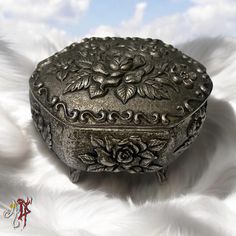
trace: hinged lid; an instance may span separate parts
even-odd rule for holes
[[[203,65],[173,47],[155,39],[127,38],[86,38],[80,43],[74,43],[40,63],[38,65],[30,80],[31,94],[55,117],[66,123],[81,127],[100,126],[110,127],[131,126],[171,126],[175,125],[196,111],[206,100],[212,89],[212,83]]]

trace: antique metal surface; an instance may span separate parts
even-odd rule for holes
[[[70,173],[73,181],[78,181],[80,171],[96,172],[101,171],[117,172],[124,171],[133,173],[156,172],[160,182],[165,179],[166,168],[174,160],[193,142],[199,133],[206,116],[206,101],[212,89],[212,84],[204,66],[172,46],[164,43],[160,40],[154,39],[128,38],[111,38],[87,38],[79,43],[74,43],[39,63],[30,79],[30,99],[33,119],[36,127],[45,142],[70,169]]]

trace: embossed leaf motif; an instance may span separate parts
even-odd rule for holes
[[[108,75],[109,74],[106,70],[104,65],[101,63],[96,63],[92,65],[92,69],[96,72],[101,73],[105,75]]]
[[[103,140],[95,137],[93,135],[91,138],[91,144],[95,147],[105,147],[105,144]]]
[[[87,167],[87,171],[96,172],[104,171],[105,170],[104,166],[103,166],[100,164],[92,164],[94,165],[90,165]]]
[[[84,59],[79,60],[76,64],[79,68],[84,69],[90,69],[91,67],[91,63],[92,65],[91,61]]]
[[[154,80],[147,80],[142,83],[141,82],[140,86],[139,86],[137,91],[140,96],[144,97],[146,96],[151,99],[156,99],[154,98],[161,99],[170,99],[169,92],[168,94],[168,89],[163,85]]]
[[[79,77],[78,79],[70,81],[64,89],[63,93],[74,92],[76,90],[80,90],[84,88],[88,88],[90,84],[90,80],[89,76],[84,76],[86,77]]]
[[[66,70],[61,70],[57,72],[56,75],[57,79],[61,81],[62,81],[67,77],[68,73]]]
[[[136,91],[136,87],[135,86],[131,84],[126,84],[125,83],[121,84],[116,90],[116,93],[117,95],[121,100],[124,104],[131,98],[135,95]]]
[[[93,164],[94,162],[94,158],[96,158],[88,154],[81,154],[80,157],[81,161],[85,164]]]
[[[92,84],[89,88],[89,93],[91,98],[93,98],[101,96],[105,94],[106,92],[106,91],[101,89],[99,85],[100,84],[95,83],[97,84]]]
[[[150,140],[149,144],[149,148],[150,150],[159,152],[160,151],[167,145],[168,141],[168,140],[167,140],[154,139]]]

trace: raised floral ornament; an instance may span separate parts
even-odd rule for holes
[[[150,99],[170,99],[169,94],[169,89],[172,87],[167,75],[165,71],[167,67],[156,64],[154,65],[149,55],[138,55],[137,52],[127,52],[122,54],[116,52],[101,53],[101,60],[95,60],[90,57],[82,58],[77,63],[78,69],[68,80],[66,87],[64,89],[64,94],[75,91],[88,88],[89,92],[90,98],[94,98],[104,96],[109,91],[108,87],[114,87],[115,95],[124,103],[137,94],[142,97],[146,97]],[[173,85],[173,90],[177,90],[176,89]]]
[[[119,139],[109,136],[105,136],[104,140],[93,136],[91,136],[91,143],[94,149],[92,153],[83,154],[78,156],[84,164],[88,165],[87,168],[88,171],[111,171],[116,172],[125,170],[131,173],[138,172],[150,171],[156,170],[157,171],[163,168],[160,164],[154,163],[159,157],[158,153],[166,148],[168,143],[168,139],[153,139],[146,143],[142,141],[140,137],[134,136],[124,139]]]

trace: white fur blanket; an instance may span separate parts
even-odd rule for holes
[[[16,235],[81,236],[165,236],[185,235],[218,236],[236,235],[236,84],[236,39],[231,38],[202,38],[178,46],[183,51],[201,62],[207,67],[208,71],[214,82],[214,90],[209,100],[208,117],[199,138],[169,169],[169,178],[167,184],[159,186],[153,174],[137,176],[130,176],[126,174],[93,174],[83,173],[79,185],[72,184],[69,179],[67,169],[46,147],[41,141],[32,124],[28,96],[28,79],[34,68],[36,62],[52,53],[52,45],[41,45],[40,50],[36,51],[34,57],[28,58],[23,56],[24,52],[18,52],[12,49],[15,45],[9,45],[4,41],[0,40],[0,188],[0,236]],[[4,208],[9,207],[10,202],[22,196],[25,200],[27,196],[34,199],[30,206],[31,212],[28,216],[27,226],[23,230],[13,229],[12,220],[3,217]],[[29,50],[28,55],[35,53]]]

